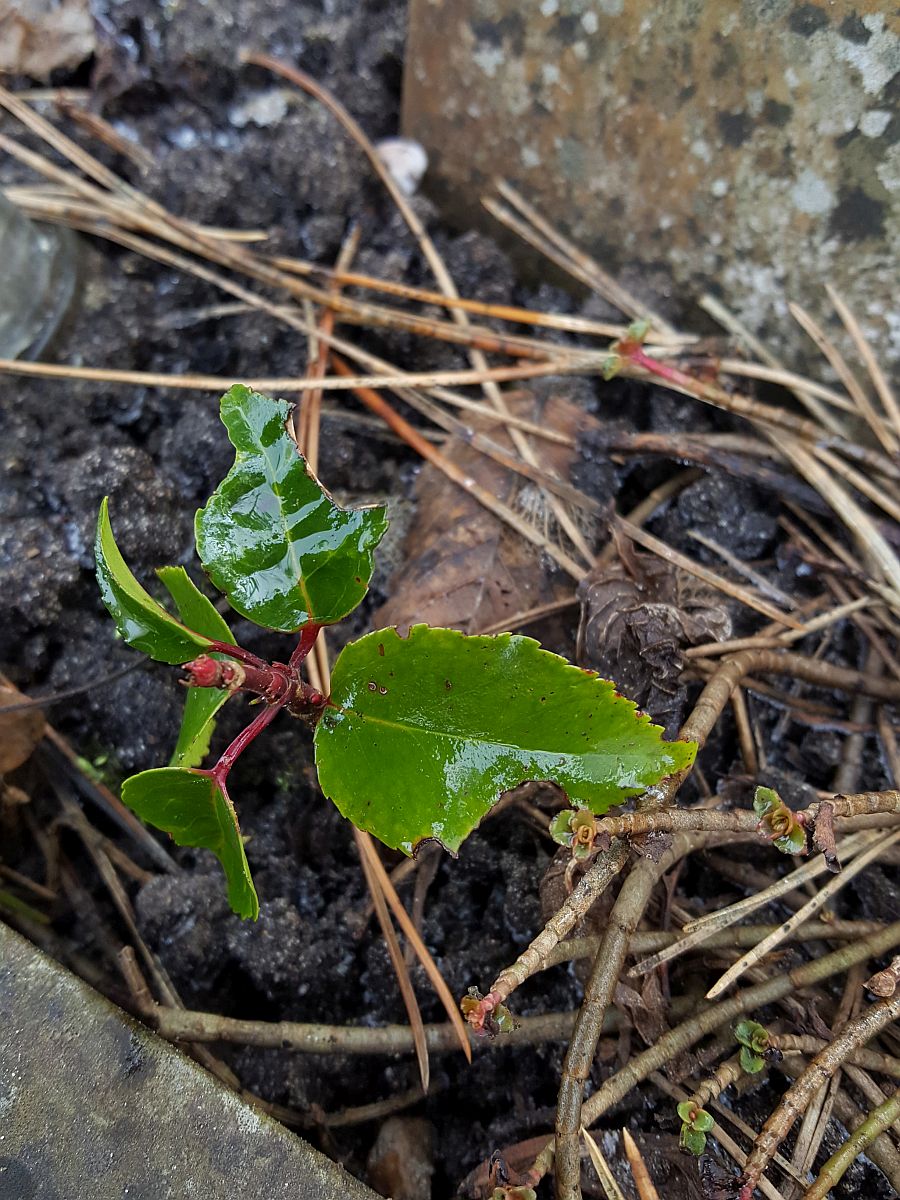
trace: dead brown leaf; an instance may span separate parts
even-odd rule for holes
[[[46,80],[55,69],[75,67],[92,54],[96,45],[94,23],[87,0],[0,0],[0,72],[25,75]]]
[[[813,835],[813,845],[822,852],[829,871],[833,873],[839,872],[841,868],[836,848],[834,826],[834,806],[824,800],[819,807],[814,826]]]
[[[393,577],[391,597],[375,615],[376,624],[404,627],[422,621],[471,633],[497,625],[517,613],[571,595],[572,582],[552,566],[541,553],[430,464],[421,470],[416,487],[417,511],[405,543],[406,565]],[[539,488],[479,453],[459,438],[450,438],[442,452],[482,486],[529,519],[542,520]],[[551,398],[541,416],[518,406],[515,414],[537,420],[574,437],[594,419],[561,397]],[[554,444],[540,447],[542,466],[554,469],[565,480],[575,452],[569,447]],[[487,431],[496,442],[504,443],[496,428]]]
[[[35,707],[7,713],[0,712],[0,775],[13,771],[27,760],[43,736],[45,725],[43,713]],[[0,709],[27,701],[27,697],[12,686],[0,686]]]

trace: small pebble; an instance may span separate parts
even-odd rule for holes
[[[423,145],[412,139],[399,137],[384,139],[376,144],[376,151],[398,186],[405,195],[410,196],[414,195],[418,189],[428,165],[428,157]]]
[[[284,89],[278,88],[255,94],[240,104],[232,107],[229,112],[230,123],[238,128],[244,128],[251,123],[259,127],[264,127],[276,124],[286,115],[288,104]]]

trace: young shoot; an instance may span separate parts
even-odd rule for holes
[[[123,640],[159,661],[185,667],[187,696],[182,726],[170,763],[129,778],[121,797],[134,812],[184,845],[210,848],[224,867],[232,910],[255,920],[259,907],[228,782],[235,761],[281,711],[312,728],[318,777],[324,793],[352,823],[409,856],[430,839],[454,853],[503,793],[529,780],[554,782],[585,815],[598,814],[692,764],[696,744],[663,740],[661,731],[610,683],[542,649],[535,640],[515,635],[467,636],[455,630],[416,625],[404,637],[394,628],[378,629],[347,645],[334,663],[330,695],[324,697],[303,679],[303,665],[322,627],[339,622],[357,607],[367,592],[376,549],[388,526],[384,507],[341,509],[315,478],[287,431],[291,406],[236,384],[221,400],[221,417],[235,451],[235,463],[195,519],[196,546],[205,573],[235,611],[260,626],[296,639],[281,661],[267,662],[237,644],[227,623],[181,567],[164,567],[156,572],[174,610],[155,600],[130,572],[115,544],[106,501],[100,507],[95,547],[99,590]],[[210,766],[205,766],[218,710],[240,693],[257,699],[252,720]],[[577,821],[569,831],[579,843],[586,837]]]

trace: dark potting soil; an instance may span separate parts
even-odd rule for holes
[[[257,47],[298,64],[334,90],[374,138],[397,133],[405,7],[393,1],[172,6],[130,0],[98,9],[103,44],[92,67],[58,83],[95,84],[102,114],[151,152],[156,165],[141,177],[130,163],[90,147],[168,208],[205,224],[267,230],[274,249],[331,264],[351,222],[362,226],[358,270],[427,286],[432,282],[411,237],[354,147],[322,107],[235,59],[241,46]],[[0,498],[0,664],[23,690],[42,695],[106,675],[135,658],[117,639],[95,588],[91,547],[98,502],[108,494],[118,545],[139,578],[148,582],[156,565],[183,562],[193,573],[192,515],[229,467],[232,454],[217,416],[218,397],[187,391],[5,378],[0,382],[3,459]],[[257,924],[242,923],[229,912],[219,866],[209,854],[168,847],[183,870],[132,889],[139,926],[189,1006],[241,1017],[376,1025],[406,1020],[387,953],[374,921],[365,921],[366,894],[348,826],[315,788],[310,741],[303,728],[281,717],[267,737],[248,752],[231,777],[262,908]],[[150,371],[246,376],[303,374],[307,352],[304,340],[261,313],[209,315],[223,296],[200,281],[98,242],[84,243],[81,301],[54,348],[59,360]],[[456,861],[443,856],[428,894],[424,935],[453,993],[487,983],[525,947],[542,923],[539,887],[554,847],[510,811],[471,836]],[[431,1095],[415,1109],[436,1127],[434,1196],[446,1196],[492,1150],[552,1129],[562,1043],[478,1052],[470,1069],[457,1054],[434,1058]],[[183,698],[176,671],[150,665],[53,709],[52,721],[82,754],[103,763],[110,780],[166,762],[177,730]],[[802,565],[783,554],[776,524],[777,500],[751,485],[712,471],[688,488],[651,527],[685,552],[716,561],[687,534],[699,529],[744,559],[776,558],[773,576],[796,595],[813,586]],[[410,1089],[418,1077],[413,1059],[325,1057],[234,1047],[221,1050],[248,1089],[277,1104],[334,1111]],[[387,498],[403,513],[418,462],[395,440],[327,417],[322,432],[321,478],[345,501]],[[547,285],[526,291],[507,257],[485,236],[448,230],[425,197],[414,199],[463,295],[599,315],[597,306]],[[693,430],[729,427],[723,418],[687,400],[624,382],[571,381],[547,383],[621,429]],[[837,733],[778,728],[780,712],[760,705],[758,713],[781,785],[828,786],[842,747]],[[575,481],[603,502],[629,508],[673,469],[659,460],[619,460],[585,443]],[[676,1158],[677,1120],[653,1093],[614,1114],[661,1141],[652,1169],[673,1198],[700,1195],[695,1167]],[[366,346],[410,370],[463,365],[453,347],[396,333],[353,332]],[[580,1001],[579,972],[558,967],[529,982],[514,999],[519,1015],[573,1009]],[[377,1124],[308,1134],[362,1177]],[[377,571],[369,598],[333,642],[364,631],[403,556],[396,536]],[[741,772],[731,720],[725,716],[703,756],[710,783]],[[720,878],[691,861],[679,886],[701,899],[729,889]],[[885,903],[850,885],[837,907],[843,915],[883,915]],[[285,653],[280,639],[237,621],[238,641],[271,657]],[[29,841],[11,817],[3,859],[29,870]],[[839,1194],[878,1196],[878,1181],[854,1166]],[[33,808],[40,821],[56,815],[45,780],[33,778]],[[443,1019],[419,967],[412,970],[426,1021]],[[222,717],[216,741],[224,744],[243,723],[239,703]],[[70,932],[83,953],[104,956],[90,929],[73,923]],[[609,1073],[623,1047],[610,1041],[596,1064],[593,1084]],[[860,648],[844,633],[831,645],[834,658],[856,664]],[[735,634],[750,630],[745,613],[731,607]],[[678,965],[670,973],[673,994],[690,980]],[[760,1091],[760,1113],[772,1107],[772,1088]],[[896,896],[884,873],[866,876]],[[99,889],[95,901],[118,929]],[[572,615],[564,640],[571,645],[577,620]],[[7,162],[0,179],[22,178]]]

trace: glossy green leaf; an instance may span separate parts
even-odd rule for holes
[[[679,1144],[682,1149],[697,1157],[703,1153],[706,1145],[706,1135],[702,1132],[694,1130],[690,1126],[685,1124],[681,1128],[679,1140]]]
[[[229,626],[210,600],[197,588],[183,567],[168,566],[157,569],[156,574],[164,585],[174,601],[181,619],[186,626],[210,639],[231,644],[236,644]]]
[[[129,644],[158,661],[174,664],[187,662],[208,649],[209,639],[194,633],[169,613],[147,593],[128,568],[115,542],[108,514],[108,501],[104,497],[99,512],[95,543],[96,572],[102,599],[111,615],[122,638]]]
[[[786,855],[801,855],[807,852],[807,835],[803,826],[796,824],[787,835],[775,839],[773,843],[774,847]]]
[[[236,814],[231,801],[208,775],[195,771],[166,767],[147,771],[127,779],[122,788],[122,801],[145,821],[170,834],[178,845],[210,849],[219,860],[227,877],[229,901],[234,912],[245,918],[257,919],[259,906],[243,846]]]
[[[576,811],[571,809],[563,809],[556,814],[550,824],[549,830],[551,838],[558,844],[569,848],[574,840],[574,834],[572,826],[572,821],[576,815]]]
[[[315,729],[316,758],[321,786],[347,819],[409,855],[424,838],[435,838],[453,852],[504,792],[527,780],[551,780],[563,788],[571,799],[599,814],[694,761],[695,744],[663,741],[659,730],[609,683],[540,648],[536,640],[509,634],[469,637],[456,631],[416,625],[404,639],[392,628],[372,633],[344,648],[333,669],[331,702]]]
[[[762,1071],[765,1066],[765,1058],[761,1055],[755,1053],[746,1046],[742,1046],[739,1053],[739,1059],[740,1065],[743,1071],[748,1074],[756,1074]]]
[[[233,467],[196,518],[197,551],[210,577],[239,612],[260,625],[287,632],[313,622],[324,626],[341,620],[359,604],[365,594],[372,571],[374,550],[388,526],[383,506],[349,511],[338,507],[310,471],[284,427],[291,410],[286,401],[268,398],[236,384],[221,399],[221,416],[236,452]]]
[[[768,1029],[758,1022],[748,1019],[743,1019],[735,1026],[734,1035],[737,1041],[743,1046],[758,1054],[765,1054],[769,1047],[770,1041],[770,1035]]]
[[[785,807],[783,801],[777,791],[768,787],[758,786],[755,791],[753,805],[755,812],[761,819],[778,810]]]
[[[715,1123],[714,1116],[704,1109],[699,1109],[692,1123],[692,1128],[696,1131],[703,1133],[708,1133],[712,1131]]]
[[[215,717],[219,710],[231,697],[231,693],[222,689],[191,686],[187,689],[184,712],[177,742],[169,766],[192,767],[200,764],[209,751],[211,735],[215,727]],[[198,590],[183,567],[165,567],[157,570],[157,574],[173,598],[181,618],[191,629],[217,641],[234,644],[235,640],[227,624],[211,602]],[[220,660],[227,656],[215,652],[211,657]]]

